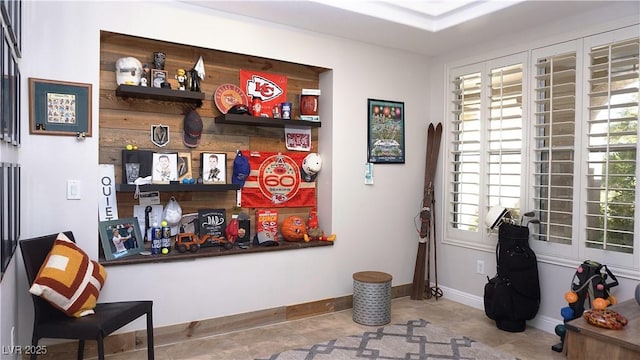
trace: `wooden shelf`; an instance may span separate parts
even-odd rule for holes
[[[234,184],[185,184],[177,183],[175,184],[154,184],[140,185],[140,191],[170,191],[199,192],[224,191],[240,190],[240,185]],[[121,192],[135,192],[136,188],[136,185],[130,184],[116,184],[116,191]]]
[[[333,242],[321,241],[316,241],[307,242],[289,242],[283,241],[277,246],[266,246],[253,245],[246,249],[242,249],[235,247],[229,250],[226,250],[218,246],[201,248],[195,253],[190,252],[180,253],[172,247],[171,252],[166,255],[145,255],[137,254],[113,260],[100,259],[100,263],[105,266],[163,262],[186,260],[193,260],[198,258],[235,255],[251,253],[257,253],[277,251],[282,251],[299,249],[316,247],[333,246]]]
[[[116,96],[121,97],[127,97],[143,99],[154,99],[164,101],[191,103],[201,106],[205,96],[204,92],[184,91],[172,89],[148,87],[129,85],[119,85],[116,89]]]
[[[215,123],[226,124],[257,126],[270,127],[303,127],[310,128],[321,127],[321,122],[301,120],[287,120],[274,118],[256,117],[248,115],[230,114],[224,114],[215,118]]]

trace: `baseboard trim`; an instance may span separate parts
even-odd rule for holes
[[[237,331],[325,314],[350,309],[353,303],[352,294],[343,297],[332,298],[233,315],[161,327],[154,328],[154,345],[159,346]],[[105,354],[112,354],[135,350],[145,350],[147,345],[146,338],[146,329],[111,335],[105,339]],[[484,311],[484,301],[483,297],[440,286],[444,294],[444,298]],[[77,350],[77,341],[48,345],[46,355],[39,357],[41,359],[74,358]],[[553,334],[555,327],[559,322],[555,319],[544,316],[539,316],[528,322],[528,325]],[[412,283],[392,287],[392,298],[398,298],[410,296]],[[93,357],[97,356],[96,346],[95,342],[90,341],[85,344],[85,357]]]
[[[479,309],[484,311],[484,298],[480,296],[476,296],[453,289],[444,287],[441,287],[445,295],[444,297],[450,300],[475,308]],[[555,326],[562,323],[562,322],[556,319],[546,316],[539,315],[527,322],[527,325],[552,334],[555,334]]]
[[[342,296],[343,297],[332,298],[256,311],[228,316],[154,328],[154,346],[160,346],[205,337],[211,336],[293,320],[345,310],[352,308],[353,300],[352,295]],[[137,350],[146,350],[147,345],[145,329],[130,332],[113,334],[105,339],[105,355]],[[38,358],[42,359],[76,358],[77,341],[66,342],[48,345],[46,354]],[[392,287],[392,298],[397,298],[409,296],[411,292],[411,283]],[[97,356],[96,342],[88,341],[85,345],[85,357],[93,357]]]

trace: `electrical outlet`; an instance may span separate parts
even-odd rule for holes
[[[476,268],[476,272],[479,274],[485,274],[485,264],[483,260],[477,260]]]

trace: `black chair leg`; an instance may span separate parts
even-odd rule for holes
[[[85,346],[84,340],[79,340],[78,344],[77,359],[79,360],[83,360],[84,356],[84,344]]]
[[[103,339],[105,339],[101,336],[99,336],[97,340],[97,344],[98,358],[100,360],[104,360],[105,356],[104,351],[104,344]]]
[[[34,337],[32,339],[32,345],[33,345],[32,349],[37,349],[38,339]],[[32,351],[30,355],[30,359],[32,360],[36,360],[37,358],[37,353],[36,351]]]
[[[154,360],[154,348],[153,327],[152,312],[151,310],[146,314],[147,320],[147,332],[148,354],[148,360]]]

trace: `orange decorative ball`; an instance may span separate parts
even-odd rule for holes
[[[284,239],[291,242],[299,241],[303,239],[307,229],[307,227],[303,219],[297,216],[289,216],[282,222],[281,227],[281,233]]]
[[[574,303],[578,300],[578,296],[575,292],[571,291],[567,291],[565,294],[565,300],[570,304]]]
[[[597,298],[592,301],[592,308],[597,310],[601,310],[606,308],[609,304],[610,302],[602,298]]]

